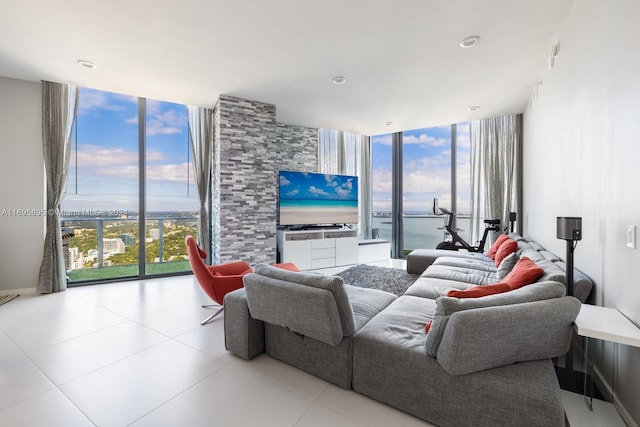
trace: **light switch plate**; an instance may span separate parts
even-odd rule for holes
[[[634,225],[627,225],[626,228],[626,246],[629,248],[635,249],[636,247],[636,226]]]

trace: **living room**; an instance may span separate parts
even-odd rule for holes
[[[626,225],[635,225],[640,213],[640,202],[633,196],[639,172],[633,163],[640,150],[633,142],[639,133],[640,51],[637,47],[640,34],[635,21],[640,12],[640,5],[633,1],[616,0],[608,3],[594,1],[564,2],[566,9],[555,38],[545,50],[535,71],[537,82],[527,89],[531,96],[516,113],[523,113],[523,207],[522,224],[523,234],[531,237],[561,257],[565,249],[563,241],[556,239],[555,222],[558,216],[579,216],[583,218],[583,238],[575,250],[575,265],[595,282],[592,303],[617,309],[636,324],[640,324],[640,309],[636,302],[640,292],[632,283],[640,270],[637,250],[625,246]],[[5,68],[0,79],[0,133],[5,154],[0,161],[2,178],[1,199],[6,208],[43,208],[46,193],[41,138],[41,85],[37,80],[49,78],[49,74],[43,70],[38,78],[17,77],[10,68]],[[5,218],[0,221],[0,226],[6,243],[0,251],[0,260],[3,276],[0,291],[24,291],[35,287],[42,254],[44,224],[41,217]],[[640,410],[635,404],[635,391],[640,385],[640,351],[634,347],[603,345],[598,365],[611,380],[616,407],[628,425],[638,424]],[[28,42],[28,35],[2,33],[5,43]],[[293,123],[302,126],[352,129],[351,124]],[[556,41],[560,45],[551,70],[547,63],[548,51]],[[109,85],[96,76],[94,86],[108,90]],[[424,126],[447,124],[436,117],[433,122],[425,120]],[[201,105],[213,105],[218,99],[201,100]],[[1,18],[3,28],[12,15],[8,13]],[[278,114],[287,110],[274,100]],[[492,70],[486,72],[509,74],[509,70]],[[493,96],[508,97],[510,93],[496,92]],[[141,88],[140,93],[151,93],[151,88]],[[380,133],[387,131],[380,119]],[[483,112],[478,118],[491,117]],[[72,78],[61,78],[70,84]],[[71,57],[69,63],[79,58]]]

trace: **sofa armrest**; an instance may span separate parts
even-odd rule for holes
[[[461,375],[519,362],[552,358],[564,355],[569,349],[574,322],[580,310],[581,304],[575,297],[563,297],[541,301],[537,301],[511,305],[475,309],[462,311],[452,314],[447,325],[437,352],[437,359],[441,366],[451,375]]]
[[[265,329],[264,322],[254,319],[249,312],[245,289],[241,288],[226,295],[224,301],[225,312],[224,319],[225,341],[225,348],[235,355],[247,360],[251,359],[265,351]]]

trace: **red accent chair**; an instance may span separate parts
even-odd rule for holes
[[[197,243],[191,235],[185,237],[185,242],[190,263],[192,270],[197,281],[205,292],[216,304],[206,305],[202,305],[203,308],[219,308],[215,313],[200,323],[204,325],[208,323],[224,310],[224,296],[230,292],[243,287],[243,276],[253,271],[245,261],[237,261],[220,264],[213,266],[206,265],[203,260],[207,257],[207,253],[197,245]]]

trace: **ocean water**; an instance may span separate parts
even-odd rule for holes
[[[404,228],[403,238],[404,244],[404,250],[420,249],[432,249],[445,239],[444,228],[446,217],[442,216],[406,216],[403,218]],[[372,228],[378,228],[379,232],[379,238],[391,241],[391,218],[385,217],[374,217],[372,223]],[[463,217],[457,217],[458,232],[470,245],[476,242],[470,242],[469,232],[470,228],[470,219]]]
[[[358,200],[337,200],[301,199],[288,199],[280,198],[280,208],[310,208],[314,207],[323,208],[351,208],[357,211],[358,207]]]

